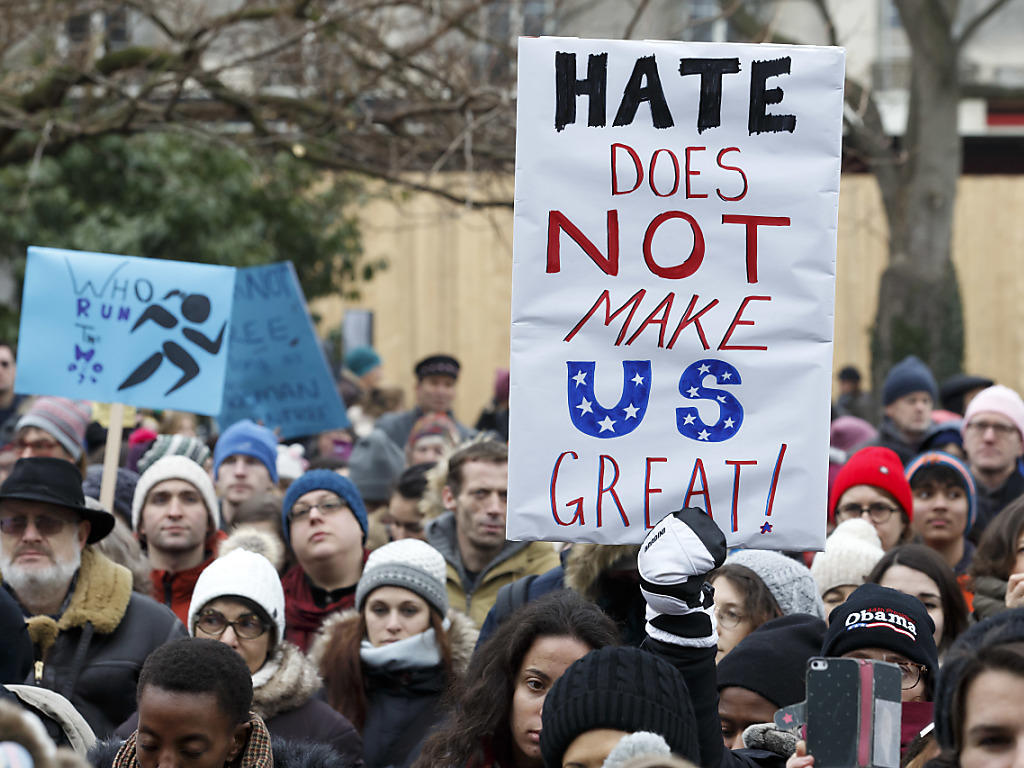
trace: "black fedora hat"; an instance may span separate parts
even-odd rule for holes
[[[15,499],[40,502],[63,507],[75,511],[85,520],[90,521],[90,530],[87,540],[90,544],[101,540],[114,528],[115,520],[111,513],[86,507],[82,486],[82,477],[77,467],[68,460],[48,457],[20,458],[15,464],[10,474],[0,487],[0,500]]]

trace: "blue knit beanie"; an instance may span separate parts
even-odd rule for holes
[[[282,503],[282,527],[286,541],[290,543],[290,522],[289,513],[296,501],[306,493],[316,490],[325,490],[333,492],[345,501],[359,523],[363,533],[363,543],[365,543],[368,524],[366,511],[362,500],[356,488],[349,479],[331,470],[323,469],[308,470],[289,486]]]
[[[276,466],[277,456],[277,438],[271,430],[246,419],[234,423],[220,435],[214,450],[214,479],[218,476],[220,466],[229,456],[241,454],[254,457],[266,467],[273,482],[278,483],[278,475]]]
[[[938,389],[936,381],[931,371],[925,363],[911,354],[896,364],[889,370],[883,386],[883,405],[889,405],[898,399],[909,394],[922,391],[927,392],[935,402],[938,396]]]
[[[377,367],[381,365],[381,359],[377,352],[370,346],[359,346],[354,348],[345,355],[344,364],[353,374],[360,377]]]

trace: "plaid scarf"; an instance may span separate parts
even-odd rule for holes
[[[274,763],[271,748],[270,735],[265,725],[260,717],[254,713],[250,713],[249,725],[250,731],[246,744],[240,756],[229,764],[225,764],[226,768],[273,768]],[[134,731],[121,746],[114,760],[112,768],[139,768],[136,750],[137,731]]]

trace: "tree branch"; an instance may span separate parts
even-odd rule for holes
[[[960,34],[954,38],[954,43],[958,49],[962,50],[972,37],[983,24],[1009,2],[1009,0],[992,0],[988,5],[966,23]]]

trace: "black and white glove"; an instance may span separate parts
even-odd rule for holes
[[[647,634],[653,639],[675,645],[699,648],[716,647],[718,639],[714,615],[713,589],[706,581],[706,575],[723,563],[727,553],[724,534],[704,511],[695,507],[688,507],[667,515],[647,534],[639,550],[637,561],[642,593],[646,601]]]

